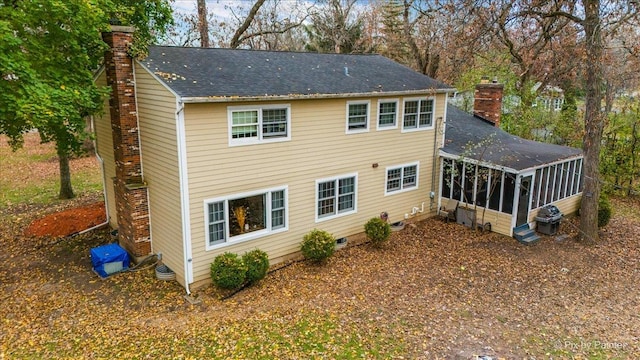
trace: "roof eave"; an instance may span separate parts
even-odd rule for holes
[[[445,88],[441,89],[426,89],[406,91],[373,92],[361,93],[322,94],[298,94],[276,95],[252,96],[207,96],[185,97],[181,97],[182,103],[217,103],[240,102],[267,101],[290,100],[318,99],[341,98],[371,97],[374,96],[411,96],[429,94],[433,95],[438,94],[447,94],[456,91],[452,88]]]
[[[584,158],[584,154],[575,154],[567,157],[544,163],[520,169],[516,169],[489,161],[485,160],[479,160],[469,157],[461,155],[454,154],[447,152],[445,149],[441,148],[439,150],[439,156],[445,158],[456,160],[463,159],[466,161],[473,163],[477,163],[482,166],[498,169],[517,174],[526,173],[548,166],[573,160]]]
[[[524,170],[519,170],[509,167],[484,160],[479,160],[464,156],[450,153],[446,152],[447,151],[441,148],[439,150],[439,157],[455,160],[464,159],[464,161],[470,162],[482,166],[511,173],[518,174]]]

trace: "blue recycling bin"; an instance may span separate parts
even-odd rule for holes
[[[94,248],[90,250],[91,259],[94,271],[101,277],[105,278],[112,274],[120,272],[128,269],[130,262],[128,253],[121,247],[117,243],[113,243]]]

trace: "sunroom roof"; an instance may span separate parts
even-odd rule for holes
[[[445,143],[441,149],[441,153],[455,157],[464,157],[519,171],[538,167],[547,164],[581,156],[583,151],[577,148],[545,143],[524,139],[510,134],[494,126],[481,118],[468,113],[452,105],[448,105],[447,109]]]

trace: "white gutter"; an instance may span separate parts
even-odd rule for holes
[[[439,151],[440,158],[441,157],[454,160],[458,160],[462,159],[467,162],[474,164],[478,164],[479,166],[483,166],[489,168],[505,171],[510,173],[519,174],[523,171],[530,169],[520,170],[516,170],[508,167],[495,164],[490,162],[484,161],[479,161],[473,158],[456,155],[453,155],[444,151],[441,148]]]
[[[400,91],[378,92],[356,93],[334,94],[299,94],[277,95],[251,96],[213,96],[191,97],[183,97],[179,99],[184,103],[226,103],[235,102],[258,101],[298,100],[313,99],[355,98],[360,97],[401,96],[409,96],[422,95],[426,92],[430,94],[447,94],[455,89],[421,89],[423,90]]]

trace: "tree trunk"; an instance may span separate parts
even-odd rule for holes
[[[59,151],[58,155],[59,159],[60,181],[60,186],[59,199],[70,199],[75,197],[75,195],[72,188],[69,162],[69,158],[67,154],[61,154]]]
[[[197,0],[198,24],[198,29],[200,36],[200,46],[204,48],[210,47],[209,34],[209,29],[207,19],[207,9],[205,0]]]
[[[580,239],[592,242],[598,241],[598,201],[600,193],[599,172],[599,160],[604,123],[601,108],[603,71],[602,66],[602,60],[603,48],[601,32],[600,7],[600,0],[585,0],[585,18],[583,23],[585,32],[585,38],[587,62],[586,73],[585,131],[583,144],[584,158],[584,184],[582,202],[580,214]]]

